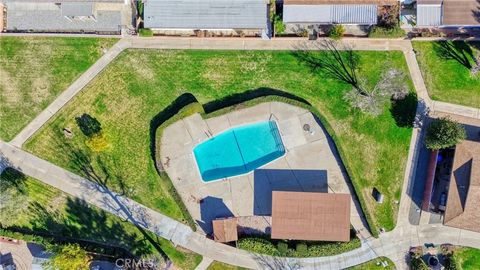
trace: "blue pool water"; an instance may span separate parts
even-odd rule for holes
[[[230,129],[196,146],[193,151],[202,179],[206,182],[247,173],[272,161],[280,157],[285,153],[285,149],[281,140],[277,125],[274,121],[265,121]]]

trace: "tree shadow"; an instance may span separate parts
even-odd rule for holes
[[[471,70],[472,66],[471,60],[474,57],[472,49],[466,41],[440,41],[434,43],[434,50],[437,55],[441,58],[445,60],[454,60],[466,68]]]
[[[308,66],[312,72],[320,72],[330,78],[346,84],[350,85],[356,89],[358,93],[364,96],[368,96],[368,93],[360,83],[357,72],[359,64],[359,54],[350,48],[345,46],[341,48],[334,40],[327,39],[315,44],[318,50],[323,50],[324,54],[320,54],[317,52],[313,52],[308,48],[306,44],[302,45],[298,45],[292,53],[293,56],[300,62]]]
[[[89,191],[99,192],[105,195],[101,197],[101,204],[100,208],[117,216],[125,222],[129,222],[136,226],[136,227],[143,236],[158,252],[164,259],[169,259],[164,252],[158,239],[154,239],[146,229],[151,231],[157,234],[161,234],[144,207],[132,201],[127,198],[130,189],[128,188],[124,178],[119,171],[112,171],[112,168],[116,168],[119,166],[107,166],[106,162],[98,155],[95,159],[95,166],[92,158],[89,153],[82,150],[70,144],[59,141],[57,145],[61,151],[67,155],[71,165],[75,171],[80,171],[88,181],[82,182],[81,187]],[[113,192],[109,187],[115,185],[118,192]],[[71,211],[76,208],[70,207]],[[78,210],[76,213],[79,214]]]
[[[303,267],[297,259],[284,258],[275,256],[271,256],[254,253],[253,254],[253,259],[257,262],[261,269],[275,270],[279,269],[288,270],[297,270],[303,268]]]
[[[390,109],[390,112],[393,117],[395,121],[397,126],[402,127],[406,127],[408,128],[413,127],[415,121],[417,105],[418,101],[416,93],[410,93],[402,99],[392,100],[392,105]]]
[[[480,0],[477,0],[477,5],[478,5],[476,9],[477,10],[472,10],[472,14],[476,21],[480,23]]]
[[[17,190],[22,194],[26,194],[26,190],[25,185],[26,176],[21,172],[15,169],[10,167],[6,167],[2,173],[0,175],[0,193],[3,193],[12,188],[16,189]]]

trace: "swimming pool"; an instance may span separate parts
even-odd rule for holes
[[[203,181],[207,182],[233,176],[244,174],[254,170],[284,155],[285,151],[276,122],[274,121],[265,121],[233,128],[221,133],[198,145],[193,150],[197,165],[201,174]]]

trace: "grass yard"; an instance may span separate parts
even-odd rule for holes
[[[252,51],[132,50],[124,52],[24,146],[31,152],[81,175],[86,163],[107,179],[111,189],[124,191],[126,195],[141,203],[179,220],[187,220],[179,206],[168,192],[170,180],[166,177],[160,177],[156,171],[150,151],[150,121],[183,93],[192,93],[202,104],[254,89],[265,87],[285,91],[307,100],[322,113],[332,134],[368,217],[375,234],[381,226],[388,230],[394,229],[397,209],[395,201],[399,200],[412,129],[396,123],[390,103],[380,116],[373,117],[352,109],[343,97],[350,87],[325,77],[313,71],[290,52]],[[360,52],[360,76],[368,79],[370,86],[380,80],[381,72],[388,64],[409,74],[402,52],[369,52]],[[101,123],[103,141],[101,149],[95,148],[78,127],[75,118],[87,112]],[[371,195],[373,186],[385,195],[384,204],[376,204]],[[72,129],[73,137],[68,139],[61,131],[65,128]],[[78,153],[89,158],[78,159]],[[413,89],[411,81],[408,86]]]
[[[208,266],[207,270],[244,270],[247,268],[244,268],[227,264],[221,262],[215,261]]]
[[[349,268],[347,269],[350,270],[395,270],[396,268],[393,262],[389,259],[385,257],[380,257],[375,259],[359,265]],[[380,262],[384,262],[388,263],[388,267],[383,267]]]
[[[455,256],[458,261],[460,264],[463,270],[475,270],[480,269],[480,249],[469,248],[467,247],[463,247],[456,250],[455,251]]]
[[[23,175],[12,169],[7,169],[0,176],[0,183],[2,194],[2,203],[0,207],[0,225],[4,228],[12,227],[22,229],[32,233],[47,233],[58,237],[92,241],[110,245],[123,247],[136,256],[146,256],[159,254],[154,245],[160,248],[175,264],[183,269],[194,269],[201,260],[201,256],[175,249],[168,240],[158,239],[151,233],[147,232],[148,236],[155,240],[154,244],[135,226],[97,208],[89,205],[82,201],[71,197],[60,191],[37,180]]]
[[[49,104],[78,77],[85,71],[110,47],[117,41],[112,38],[43,38],[36,37],[0,37],[0,105],[0,139],[7,141],[11,139],[30,121]]]
[[[480,108],[480,73],[476,77],[472,77],[468,68],[463,64],[466,60],[473,64],[472,55],[480,55],[480,42],[468,42],[470,43],[459,42],[451,43],[456,45],[459,49],[455,50],[446,50],[447,51],[455,51],[459,52],[459,56],[457,60],[453,59],[445,59],[445,50],[441,46],[439,42],[432,42],[414,41],[412,43],[417,56],[417,60],[420,66],[424,80],[430,96],[432,99],[474,107]]]

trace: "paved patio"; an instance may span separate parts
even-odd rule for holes
[[[271,190],[288,191],[304,191],[342,193],[350,193],[343,168],[336,153],[332,148],[333,144],[312,114],[308,111],[301,108],[278,102],[268,102],[213,118],[204,119],[198,114],[192,115],[169,126],[164,130],[161,142],[161,160],[164,167],[191,214],[203,231],[208,234],[212,232],[211,220],[219,217],[234,216],[271,215]],[[276,120],[287,153],[282,157],[248,174],[207,183],[202,180],[194,159],[193,148],[198,144],[232,127],[265,120]],[[359,216],[355,203],[352,203],[352,222],[357,229],[361,230],[363,226],[358,224]],[[302,127],[306,124],[310,125],[310,131],[305,131]]]

